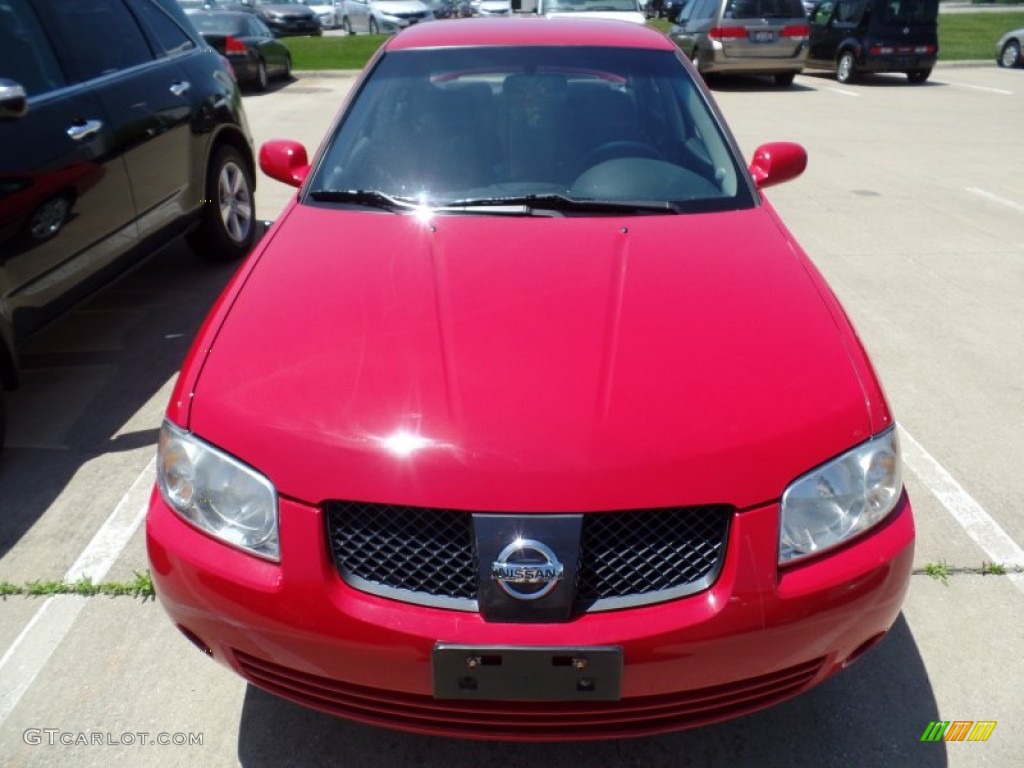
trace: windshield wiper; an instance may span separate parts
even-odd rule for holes
[[[452,210],[469,211],[504,206],[525,206],[530,212],[545,211],[557,211],[631,214],[654,213],[674,214],[682,212],[682,208],[672,201],[658,200],[605,200],[572,198],[561,194],[529,194],[531,195],[487,198],[475,198],[452,201],[439,210]]]
[[[404,198],[394,197],[376,190],[340,190],[322,189],[310,191],[309,195],[314,201],[347,203],[377,208],[395,212],[427,211],[434,213],[509,215],[526,216],[554,212],[608,213],[631,214],[655,213],[668,214],[682,213],[682,208],[671,201],[614,201],[572,198],[559,194],[536,194],[502,197],[461,199],[435,204]]]
[[[309,196],[314,200],[320,202],[331,202],[348,203],[392,211],[406,211],[418,208],[416,201],[393,197],[382,192],[374,190],[355,190],[321,189],[310,191]]]

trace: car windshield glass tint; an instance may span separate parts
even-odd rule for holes
[[[191,19],[200,33],[226,35],[241,35],[245,34],[243,23],[244,19],[240,19],[236,17],[210,13],[192,14]]]
[[[880,5],[878,12],[883,23],[889,25],[935,25],[938,12],[938,0],[889,0]]]
[[[368,198],[346,192],[377,192],[396,200],[437,205],[482,206],[507,199],[528,204],[531,195],[550,201],[557,195],[572,201],[638,202],[636,213],[730,210],[755,204],[733,151],[704,96],[672,52],[614,48],[548,47],[473,47],[391,52],[382,58],[361,89],[330,142],[307,190],[308,198],[336,204]],[[601,207],[564,204],[552,207],[568,215],[582,215]]]
[[[729,0],[725,8],[724,17],[729,19],[752,18],[801,18],[806,15],[801,0]]]
[[[546,10],[552,12],[598,12],[602,11],[637,12],[637,7],[634,0],[554,0],[547,4]]]

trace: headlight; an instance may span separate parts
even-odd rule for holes
[[[229,455],[166,422],[160,432],[157,468],[157,483],[164,500],[183,518],[203,531],[229,544],[264,558],[279,561],[279,546],[276,491],[268,479]]]
[[[898,502],[902,488],[901,462],[896,428],[892,427],[884,433],[873,438],[794,481],[782,495],[780,515],[779,563],[784,564],[830,549],[867,530],[885,518]]]

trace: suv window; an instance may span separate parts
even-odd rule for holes
[[[36,4],[41,14],[51,22],[64,40],[88,40],[88,45],[70,45],[61,49],[62,56],[66,57],[78,80],[86,80],[132,67],[153,59],[153,54],[136,20],[121,0],[75,0],[69,3],[58,0],[37,0]]]
[[[138,0],[133,7],[137,9],[144,22],[153,33],[162,52],[168,55],[188,50],[195,47],[194,43],[178,25],[164,10],[148,0]]]
[[[834,2],[823,2],[815,8],[812,21],[816,24],[821,25],[826,25],[831,17],[834,6]]]
[[[708,19],[713,16],[718,6],[718,0],[697,0],[696,6],[692,13],[692,19]]]
[[[801,0],[727,0],[724,13],[724,18],[801,18],[806,15]]]
[[[922,25],[936,22],[937,11],[937,0],[888,0],[880,5],[879,10],[880,17],[884,24],[901,25]]]
[[[836,7],[835,19],[837,23],[848,24],[856,24],[859,20],[861,16],[863,8],[863,4],[862,0],[841,0]]]
[[[0,29],[4,30],[3,43],[0,47],[0,77],[15,81],[24,88],[29,97],[60,88],[66,84],[50,45],[38,21],[25,0],[0,0]]]

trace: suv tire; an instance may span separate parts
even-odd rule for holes
[[[223,145],[215,151],[206,180],[206,194],[200,227],[189,238],[189,245],[202,257],[211,261],[230,261],[240,258],[248,253],[254,242],[256,230],[253,177],[249,165],[237,149],[229,145]]]

